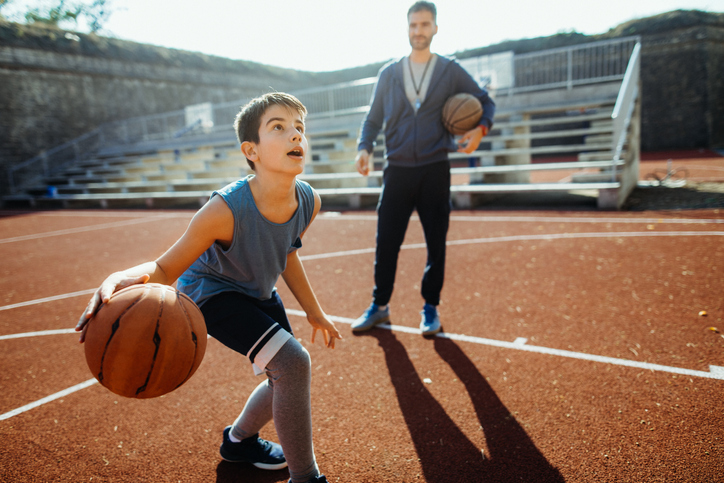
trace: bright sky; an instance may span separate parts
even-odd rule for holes
[[[307,71],[330,71],[388,60],[409,53],[406,16],[407,10],[414,0],[279,0],[272,2],[257,0],[206,0],[194,2],[183,0],[109,0],[114,12],[105,28],[117,38]],[[678,9],[697,9],[714,12],[724,12],[724,0],[500,0],[493,2],[478,0],[438,0],[437,5],[439,31],[432,43],[432,51],[443,54],[491,45],[501,41],[552,35],[562,31],[576,31],[587,34],[603,33],[625,21]],[[6,16],[16,9],[38,4],[38,0],[13,0],[4,12]]]

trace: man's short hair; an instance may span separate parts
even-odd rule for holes
[[[292,112],[296,111],[300,114],[303,121],[307,113],[307,109],[297,98],[290,94],[279,92],[272,92],[253,99],[243,106],[240,111],[236,116],[234,123],[234,127],[239,143],[247,142],[260,143],[259,131],[262,117],[269,107],[276,105],[286,107]],[[255,170],[254,163],[247,158],[247,162],[252,170]]]
[[[425,10],[431,12],[433,16],[433,19],[436,23],[436,17],[437,13],[435,4],[431,2],[421,0],[414,3],[409,9],[407,14],[408,18],[413,13]]]

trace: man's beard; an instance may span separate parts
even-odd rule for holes
[[[426,50],[430,45],[432,39],[424,36],[416,36],[410,38],[410,44],[413,50]]]

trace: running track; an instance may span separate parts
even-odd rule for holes
[[[426,340],[416,332],[421,304],[418,287],[426,254],[419,221],[412,221],[401,257],[392,305],[392,325],[354,336],[347,325],[369,304],[376,218],[372,212],[322,213],[307,234],[300,254],[323,307],[339,325],[346,339],[333,351],[309,343],[310,329],[282,281],[279,286],[295,332],[312,354],[315,445],[319,466],[332,482],[658,481],[721,482],[724,465],[724,351],[722,293],[724,274],[724,215],[713,211],[626,213],[572,212],[455,212],[450,230],[446,285],[440,310],[445,333]],[[182,232],[193,213],[184,211],[0,212],[0,362],[3,368],[0,386],[0,481],[283,482],[287,471],[268,472],[221,462],[217,451],[221,429],[235,418],[248,392],[258,383],[244,359],[212,340],[197,375],[176,392],[155,400],[129,400],[111,394],[92,379],[72,329],[93,288],[110,272],[159,256]],[[261,435],[274,440],[272,424]]]

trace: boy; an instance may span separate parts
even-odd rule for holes
[[[312,328],[312,344],[319,329],[328,348],[332,348],[341,335],[322,310],[310,285],[298,255],[302,237],[321,207],[320,196],[306,183],[295,178],[303,169],[308,144],[304,132],[305,107],[293,96],[282,93],[270,93],[248,102],[237,116],[234,124],[242,151],[255,174],[213,193],[209,202],[196,213],[182,237],[160,258],[109,276],[92,297],[76,328],[83,343],[88,322],[101,304],[108,301],[112,293],[131,284],[155,282],[168,285],[178,280],[177,288],[195,301],[204,315],[209,334],[227,346],[249,358],[257,375],[265,371],[268,378],[253,391],[236,421],[224,430],[220,454],[225,461],[252,463],[263,470],[289,467],[290,483],[327,482],[317,469],[312,440],[310,387],[311,379],[309,354],[294,337],[282,303],[274,287],[280,274],[305,311]],[[281,445],[258,438],[258,431],[273,418]]]

